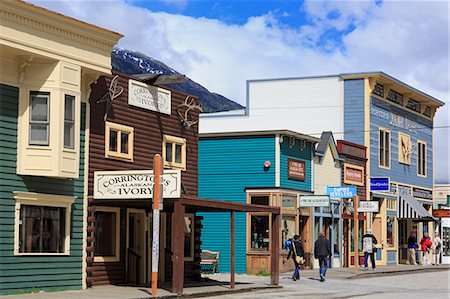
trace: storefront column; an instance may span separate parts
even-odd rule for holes
[[[174,221],[173,228],[173,254],[172,261],[173,267],[172,288],[172,292],[178,294],[183,294],[184,274],[184,226],[185,208],[180,201],[175,201],[174,206],[174,210],[173,217]]]
[[[230,288],[234,289],[235,285],[235,213],[236,212],[232,211],[230,217]]]
[[[353,199],[354,203],[354,249],[355,257],[354,261],[355,268],[358,268],[359,264],[359,242],[358,238],[359,228],[358,206],[359,199],[358,195],[355,195]]]
[[[281,214],[272,214],[272,218],[271,241],[271,284],[279,286],[279,260],[280,242]]]

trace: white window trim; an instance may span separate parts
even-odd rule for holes
[[[72,92],[65,91],[63,94],[64,99],[63,110],[63,132],[62,145],[63,151],[74,152],[76,151],[77,128],[77,95],[74,93],[70,93]],[[73,138],[72,143],[73,141],[73,146],[71,147],[66,147],[64,143],[65,135],[65,126],[66,122],[65,117],[65,104],[66,96],[70,96],[73,97],[73,112],[72,110],[73,116],[73,132],[74,130]]]
[[[116,233],[115,256],[106,256],[108,257],[100,256],[95,256],[94,254],[94,262],[116,262],[120,261],[120,208],[110,207],[101,207],[97,206],[95,211],[98,212],[111,212],[115,213],[116,221]],[[95,247],[95,242],[94,245]]]
[[[71,207],[77,197],[75,196],[54,195],[37,193],[13,191],[15,202],[15,212],[14,235],[14,255],[21,256],[37,256],[48,255],[52,256],[59,255],[65,256],[70,255],[70,235]],[[21,205],[47,206],[48,207],[60,207],[66,209],[65,238],[65,247],[63,253],[19,253],[19,226]]]
[[[378,127],[378,149],[377,153],[378,157],[378,167],[381,168],[390,170],[391,169],[392,159],[391,154],[392,156],[392,149],[391,151],[392,141],[392,137],[391,132],[389,129],[382,127]],[[380,135],[380,131],[384,131],[389,133],[389,166],[385,166],[380,164],[380,157],[379,153],[380,147],[380,139],[381,141]]]
[[[111,158],[123,160],[131,162],[133,161],[134,137],[134,128],[132,127],[110,122],[105,122],[105,158]],[[121,139],[120,134],[118,134],[117,147],[117,152],[111,151],[109,150],[110,134],[111,129],[115,129],[121,133],[122,131],[129,133],[128,154],[121,153]]]
[[[163,135],[163,142],[162,155],[164,163],[165,168],[171,168],[175,169],[186,170],[186,140],[187,139],[178,137],[167,135]],[[172,155],[172,162],[168,162],[166,159],[166,143],[171,143],[181,145],[181,163],[176,163],[174,158],[175,154],[175,148],[173,148]]]
[[[50,133],[51,123],[50,116],[51,108],[50,110],[51,104],[51,91],[31,90],[29,92],[28,105],[29,109],[28,124],[28,146],[35,147],[49,147],[50,145],[50,141],[51,131]],[[33,95],[37,95],[44,96],[47,98],[47,127],[48,125],[47,134],[47,139],[45,143],[32,143],[31,137],[32,111],[32,106],[31,102],[32,98]]]
[[[427,176],[427,144],[425,141],[421,140],[417,140],[417,175],[420,177],[426,178]],[[420,174],[419,171],[419,148],[420,144],[422,144],[425,146],[424,149],[424,153],[423,153],[425,161],[424,174]]]
[[[399,155],[398,161],[399,163],[407,165],[411,165],[411,154],[413,153],[410,153],[409,158],[407,161],[400,161],[400,158],[402,154],[403,156],[401,145],[401,139],[404,138],[409,139],[409,142],[412,148],[412,139],[410,135],[400,132],[398,134],[398,157]]]

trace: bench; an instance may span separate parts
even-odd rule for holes
[[[218,273],[219,252],[215,252],[207,250],[202,250],[201,253],[201,258],[200,265],[202,274],[203,273]]]

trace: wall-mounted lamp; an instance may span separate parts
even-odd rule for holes
[[[269,161],[265,161],[264,164],[264,171],[268,171],[269,167],[270,169],[271,163],[270,161]]]

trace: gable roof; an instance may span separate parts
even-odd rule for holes
[[[315,152],[315,156],[324,157],[327,150],[330,145],[331,145],[331,152],[335,161],[344,161],[344,159],[340,157],[337,149],[335,141],[333,135],[331,131],[325,131],[324,133],[323,131],[319,142],[316,148]]]

